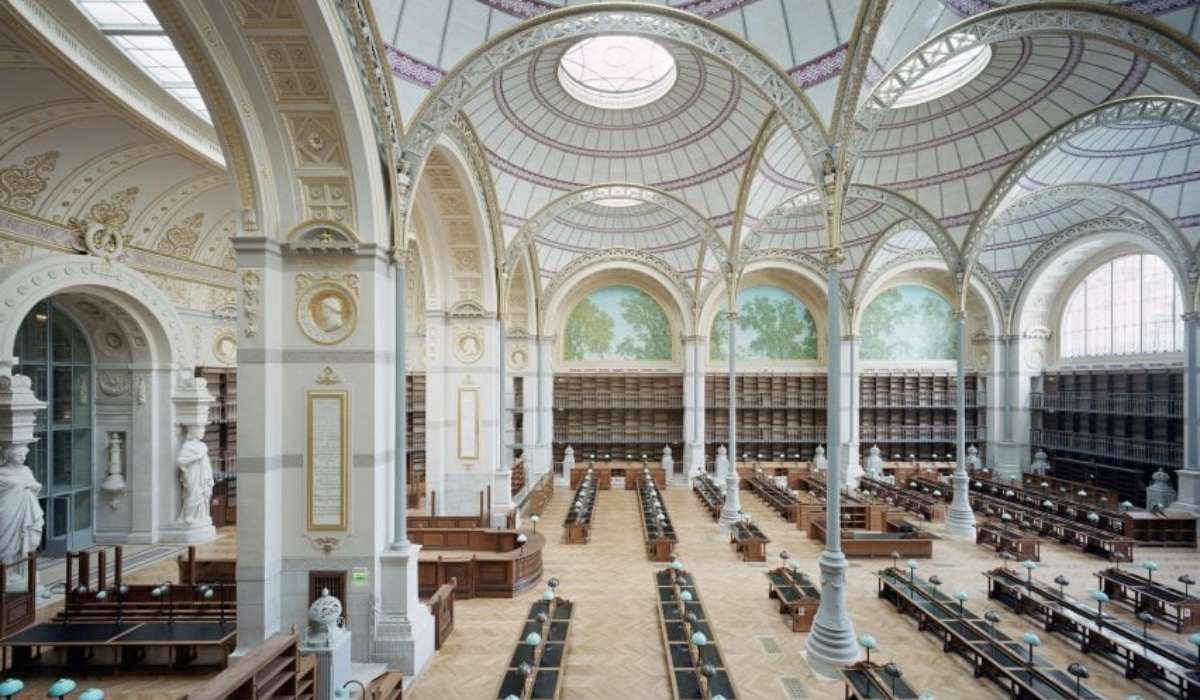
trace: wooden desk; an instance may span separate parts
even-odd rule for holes
[[[779,614],[788,615],[792,632],[806,632],[810,630],[820,602],[820,591],[806,574],[781,567],[766,573],[769,582],[768,597],[779,601]]]
[[[1017,561],[1040,561],[1040,542],[1037,538],[1025,536],[1021,531],[1002,528],[989,524],[985,524],[978,527],[976,533],[976,543],[989,547],[998,553],[1008,552],[1012,554]]]
[[[1181,591],[1143,577],[1127,569],[1109,568],[1096,573],[1103,591],[1114,601],[1123,602],[1137,611],[1148,611],[1179,633],[1188,633],[1200,631],[1200,600]]]
[[[560,697],[569,634],[573,612],[573,603],[561,598],[555,598],[549,601],[537,601],[531,605],[517,640],[514,650],[494,697],[502,699],[514,695],[523,700],[551,700]],[[535,645],[528,644],[529,635],[536,632],[541,640]]]
[[[850,666],[841,668],[838,672],[845,685],[845,700],[858,700],[867,698],[889,700],[908,700],[922,697],[903,677],[893,678],[884,674],[884,667],[873,662],[860,661]]]
[[[634,490],[638,479],[644,478],[647,469],[651,477],[660,488],[665,488],[667,475],[661,466],[648,465],[644,468],[642,462],[614,462],[589,463],[588,467],[572,469],[570,476],[570,488],[576,489],[590,469],[599,490],[611,490],[614,476],[624,481],[624,490]]]
[[[668,568],[655,573],[655,583],[658,589],[660,632],[665,651],[672,697],[677,700],[709,698],[718,693],[731,700],[738,697],[732,679],[720,653],[715,633],[707,617],[694,578],[690,572],[673,570]],[[692,642],[695,632],[703,633],[708,641],[700,647]]]

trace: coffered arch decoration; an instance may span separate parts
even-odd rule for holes
[[[438,271],[437,277],[445,282],[445,297],[439,302],[447,308],[468,301],[485,309],[497,308],[498,292],[495,277],[495,251],[489,230],[484,196],[477,191],[469,174],[470,167],[462,160],[462,154],[451,146],[439,145],[428,158],[425,171],[414,189],[422,195],[416,201],[414,215],[419,216],[423,224],[415,229],[428,265],[437,262],[447,267]],[[435,228],[440,235],[430,235]]]
[[[10,267],[0,277],[0,350],[11,354],[22,321],[40,300],[64,293],[86,294],[106,300],[124,309],[137,327],[137,332],[130,331],[131,342],[150,351],[151,362],[158,366],[189,371],[196,365],[183,323],[173,303],[151,282],[137,271],[118,262],[87,257],[41,256]]]
[[[794,81],[747,43],[717,26],[703,22],[693,15],[669,8],[627,3],[607,3],[602,6],[575,6],[547,13],[490,42],[440,80],[424,101],[404,135],[405,167],[415,176],[421,171],[438,135],[447,128],[447,124],[474,95],[487,88],[494,73],[524,56],[548,46],[591,36],[616,33],[643,36],[687,47],[727,66],[771,103],[804,146],[804,154],[812,171],[818,172],[817,159],[831,149],[820,116]]]

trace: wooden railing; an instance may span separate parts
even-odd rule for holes
[[[316,656],[299,654],[298,647],[299,640],[296,634],[277,633],[252,649],[238,661],[185,697],[184,700],[227,700],[231,698],[253,698],[257,700],[266,700],[274,698],[316,698]]]

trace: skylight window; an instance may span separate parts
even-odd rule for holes
[[[193,79],[183,61],[144,0],[74,0],[76,4],[106,37],[166,90],[211,124],[211,119]]]
[[[637,36],[612,35],[588,38],[578,42],[569,48],[560,61],[558,73],[560,83],[571,96],[586,104],[604,109],[627,109],[647,105],[664,96],[676,82],[676,64],[671,54],[657,43]]]
[[[609,197],[593,200],[595,205],[612,208],[625,208],[635,206],[642,203],[643,200],[633,198],[617,197]]]
[[[991,47],[986,44],[979,44],[949,58],[940,64],[934,66],[913,81],[893,103],[894,108],[908,107],[928,102],[951,93],[967,84],[986,68],[991,58]]]

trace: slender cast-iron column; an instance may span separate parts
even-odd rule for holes
[[[1170,509],[1190,512],[1200,517],[1200,377],[1200,310],[1184,314],[1184,341],[1185,361],[1184,384],[1184,456],[1183,469],[1176,471],[1178,500]]]
[[[860,654],[846,602],[846,574],[848,564],[840,545],[840,497],[842,462],[840,455],[841,440],[841,376],[840,283],[837,261],[839,256],[832,250],[828,260],[827,281],[828,297],[827,378],[827,419],[826,438],[828,463],[826,497],[826,544],[819,559],[822,587],[821,599],[807,642],[807,659],[810,667],[818,676],[836,678],[838,669],[857,661]]]
[[[394,353],[396,366],[394,392],[396,397],[395,434],[395,459],[393,523],[393,539],[388,547],[393,550],[406,550],[410,545],[407,534],[407,445],[406,340],[407,336],[406,319],[406,290],[407,284],[406,251],[393,249],[395,313]]]
[[[721,511],[719,526],[723,531],[731,531],[740,519],[739,478],[737,467],[737,431],[736,352],[737,318],[735,295],[731,290],[730,297],[728,319],[729,345],[728,349],[729,357],[729,464],[726,474],[725,500]]]
[[[956,315],[957,323],[958,345],[956,400],[956,437],[957,465],[953,480],[953,498],[946,515],[946,532],[955,537],[974,541],[976,528],[976,520],[968,498],[968,489],[969,477],[966,471],[966,444],[965,369],[967,351],[965,313],[959,311]]]

